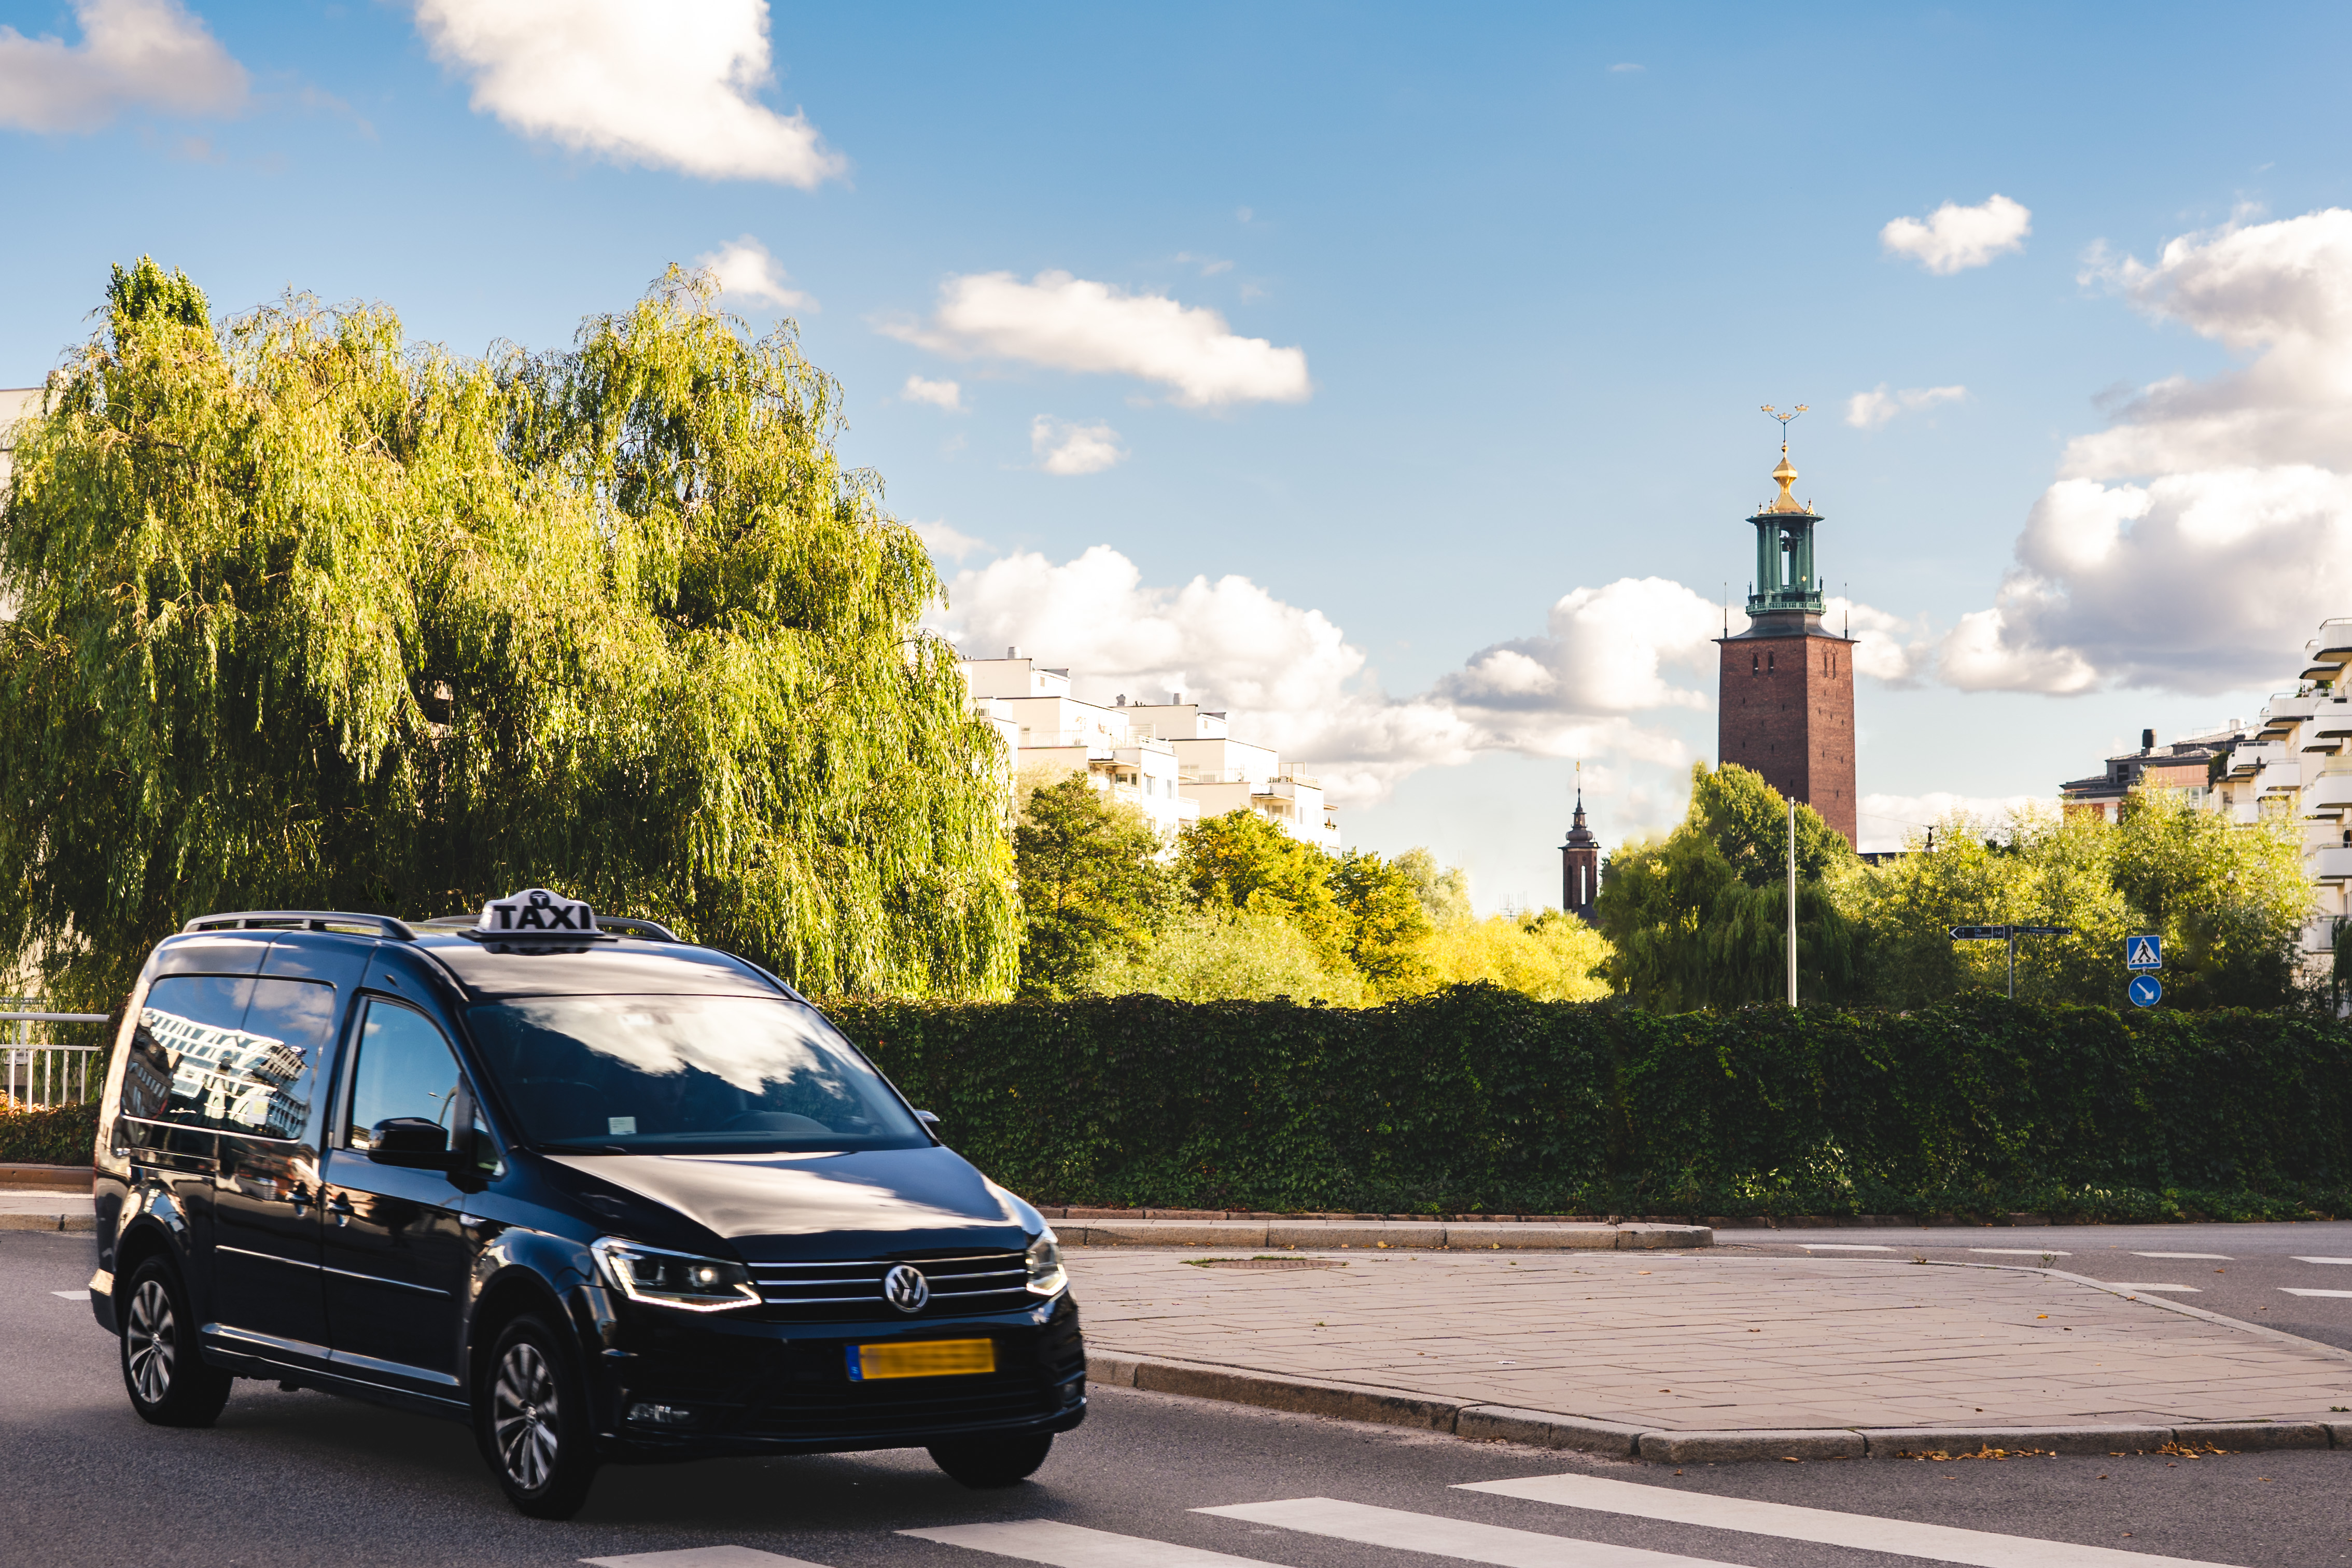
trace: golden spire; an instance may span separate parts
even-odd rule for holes
[[[1809,510],[1794,498],[1791,488],[1799,473],[1790,462],[1785,443],[1782,447],[1780,460],[1771,476],[1779,486],[1779,494],[1767,510],[1773,513],[1805,513]]]
[[[1780,423],[1783,432],[1780,460],[1771,476],[1779,484],[1780,495],[1765,509],[1768,513],[1794,513],[1810,515],[1808,508],[1796,500],[1790,489],[1798,472],[1789,461],[1786,434],[1788,424],[1807,411],[1809,405],[1800,405],[1785,414],[1770,405],[1762,405],[1762,411]]]

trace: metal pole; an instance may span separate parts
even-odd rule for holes
[[[1792,1008],[1798,1005],[1797,923],[1796,919],[1797,876],[1795,850],[1796,825],[1796,804],[1791,798],[1788,807],[1787,876],[1787,1001]]]
[[[2009,998],[2013,1004],[2015,997],[2015,978],[2016,932],[2012,928],[2008,938],[2008,989]]]

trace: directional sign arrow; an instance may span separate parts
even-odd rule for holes
[[[2130,1001],[2140,1007],[2153,1007],[2162,1000],[2163,988],[2159,981],[2152,974],[2142,973],[2134,977],[2127,985],[2127,994]]]
[[[2016,935],[2071,935],[2074,933],[2074,928],[2049,926],[2030,926],[2021,925],[2013,928]]]
[[[2005,940],[2012,934],[2011,927],[2004,925],[1978,925],[1974,926],[1957,926],[1950,929],[1950,937],[1955,940]]]

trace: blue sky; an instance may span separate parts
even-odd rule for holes
[[[848,394],[845,455],[884,474],[894,510],[930,530],[955,592],[940,627],[982,649],[1012,641],[1102,695],[1183,686],[1344,789],[1349,841],[1391,852],[1422,842],[1471,868],[1481,905],[1550,901],[1574,758],[1606,840],[1672,821],[1689,759],[1713,757],[1711,604],[1741,594],[1778,436],[1757,405],[1809,403],[1791,449],[1823,525],[1822,568],[1872,632],[1858,702],[1865,841],[1889,841],[1940,805],[2045,795],[2135,737],[2248,714],[2293,679],[2320,616],[2352,612],[2338,349],[2352,345],[2352,165],[2341,123],[2347,14],[2319,7],[641,7],[613,0],[233,5],[188,0],[1,4],[0,116],[16,242],[0,249],[0,385],[33,384],[89,326],[109,264],[147,252],[194,275],[226,311],[293,289],[391,303],[415,335],[477,353],[497,338],[551,347],[675,262],[733,255],[731,306],[762,330],[787,312]],[[1957,210],[1907,252],[1886,231],[1949,205]]]

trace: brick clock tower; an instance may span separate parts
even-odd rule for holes
[[[1571,826],[1561,847],[1563,879],[1561,909],[1591,924],[1598,924],[1594,903],[1599,888],[1601,854],[1599,841],[1587,824],[1579,784]]]
[[[1756,577],[1747,604],[1748,629],[1720,638],[1718,763],[1754,770],[1783,795],[1811,805],[1832,829],[1857,842],[1852,639],[1828,632],[1821,624],[1825,605],[1816,563],[1814,531],[1822,519],[1791,495],[1795,478],[1784,437],[1780,461],[1773,473],[1779,496],[1748,521],[1756,530]]]

